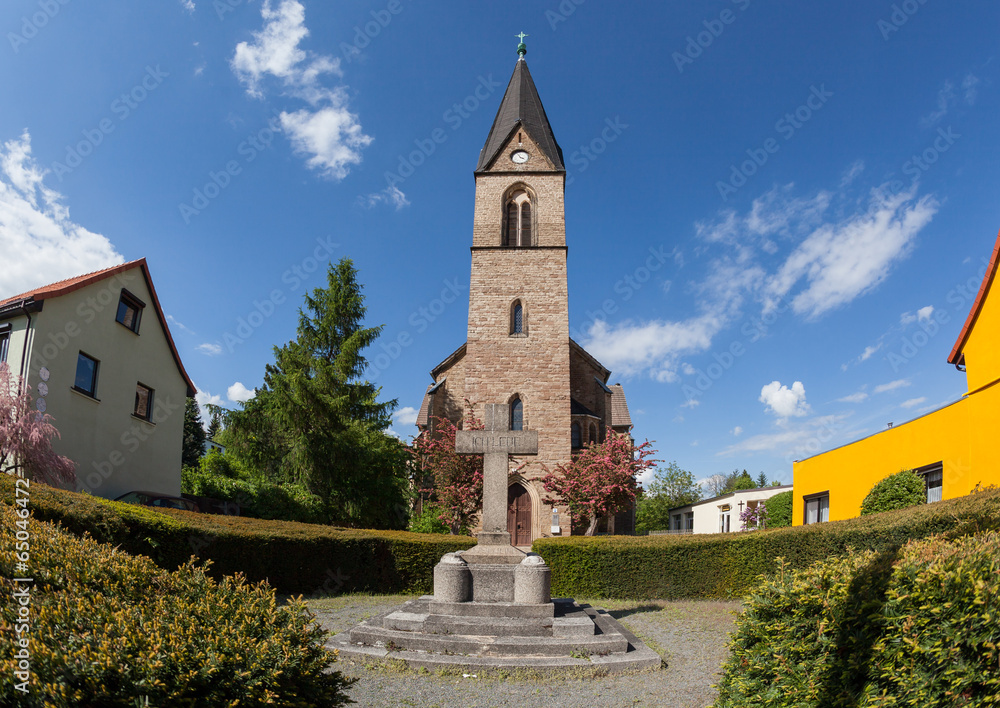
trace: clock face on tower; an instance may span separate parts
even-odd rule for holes
[[[521,164],[525,163],[529,159],[529,155],[526,151],[522,150],[517,150],[511,154],[511,160],[517,164]]]

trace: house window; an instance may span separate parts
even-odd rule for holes
[[[523,430],[523,406],[522,401],[518,398],[514,398],[510,406],[510,430]]]
[[[7,361],[11,328],[9,324],[0,328],[0,363]]]
[[[693,532],[694,524],[694,511],[690,511],[684,513],[685,519],[684,518],[685,523],[684,530]]]
[[[731,529],[731,508],[727,506],[722,508],[720,512],[720,526],[719,531],[722,533],[728,533]]]
[[[682,530],[682,514],[676,514],[671,516],[671,527],[670,527],[672,531],[678,531]]]
[[[519,246],[532,246],[532,210],[530,197],[526,191],[518,190],[511,195],[505,205],[506,213],[503,244],[510,247]]]
[[[74,384],[74,389],[91,397],[96,397],[96,387],[99,364],[97,360],[79,351],[76,374]]]
[[[133,415],[139,418],[147,421],[151,420],[151,415],[153,404],[153,389],[150,388],[140,383],[137,383]]]
[[[823,492],[823,493],[811,495],[804,497],[804,524],[810,524],[829,521],[829,492]]]
[[[139,325],[144,304],[137,298],[123,288],[121,294],[116,316],[116,321],[137,334],[139,330]]]
[[[520,300],[516,300],[512,306],[511,311],[510,334],[514,335],[525,333],[524,320],[524,311]]]
[[[578,449],[582,447],[581,430],[579,423],[574,422],[571,427],[571,445],[572,449]]]
[[[923,476],[925,481],[926,497],[926,503],[932,503],[942,500],[943,470],[943,462],[938,462],[933,464],[916,469],[915,472]]]

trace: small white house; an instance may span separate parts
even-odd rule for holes
[[[741,530],[740,514],[746,509],[756,507],[775,495],[792,489],[792,485],[783,485],[741,490],[670,510],[670,526],[669,533],[695,533],[699,534],[736,532]]]

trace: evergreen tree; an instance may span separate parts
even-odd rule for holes
[[[328,266],[327,288],[318,288],[305,296],[305,307],[300,310],[296,340],[275,348],[275,363],[267,365],[263,385],[241,411],[230,411],[225,420],[227,449],[263,476],[300,483],[326,501],[335,523],[357,526],[404,528],[406,521],[407,452],[405,446],[387,433],[397,401],[378,402],[380,388],[362,378],[367,363],[361,351],[375,343],[383,327],[363,327],[366,308],[355,268],[349,258]]]
[[[212,414],[212,417],[207,432],[207,438],[214,441],[221,430],[221,422],[219,413]]]
[[[757,487],[761,488],[766,487],[768,483],[766,474],[762,470],[758,476],[756,480]]]
[[[197,467],[204,451],[206,436],[198,406],[194,398],[186,398],[183,431],[182,466],[187,467]]]

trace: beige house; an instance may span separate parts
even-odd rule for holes
[[[674,534],[693,533],[697,534],[738,532],[743,529],[740,516],[744,510],[762,505],[770,498],[780,493],[792,490],[792,485],[782,485],[736,491],[669,510],[670,518],[670,526],[669,533]]]
[[[75,462],[79,489],[110,499],[129,491],[144,490],[179,496],[185,399],[196,391],[180,360],[155,291],[145,258],[52,284],[0,301],[0,359],[31,386],[36,409],[50,415],[62,438],[53,440],[53,449]]]

